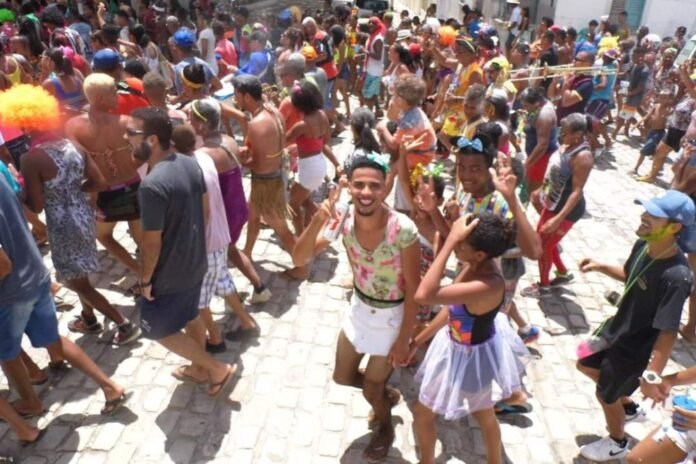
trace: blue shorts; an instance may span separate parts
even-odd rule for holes
[[[324,96],[324,110],[329,111],[333,109],[333,103],[332,99],[333,89],[335,85],[335,78],[333,79],[328,81],[328,83],[326,91],[327,95]]]
[[[641,147],[640,152],[641,155],[650,157],[654,155],[657,147],[660,142],[663,138],[665,134],[665,130],[661,129],[657,130],[653,129],[648,134],[645,142],[643,146]]]
[[[343,66],[341,69],[338,74],[337,79],[345,80],[346,81],[350,79],[351,73],[350,66],[346,63],[345,62]]]
[[[188,323],[198,317],[199,313],[198,309],[202,282],[200,282],[189,290],[160,296],[156,295],[152,301],[141,297],[138,304],[140,311],[142,335],[147,339],[158,340],[175,334],[185,328]]]
[[[363,96],[368,99],[379,96],[381,88],[381,77],[368,74],[366,75],[362,92]]]
[[[55,306],[50,289],[50,280],[47,280],[44,284],[40,285],[32,296],[10,304],[0,306],[0,360],[14,360],[20,355],[22,336],[26,333],[35,348],[46,347],[59,340],[58,325]]]

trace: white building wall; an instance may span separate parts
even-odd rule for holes
[[[675,31],[678,26],[686,26],[688,31],[689,36],[696,34],[696,0],[647,0],[642,19],[641,24],[649,27],[651,33],[656,33],[662,37],[673,36]]]
[[[608,15],[611,8],[612,0],[586,0],[582,1],[574,0],[558,0],[553,18],[555,23],[564,27],[573,27],[578,31],[587,26],[590,20],[594,19],[598,21],[602,15]],[[665,0],[658,0],[659,3]]]

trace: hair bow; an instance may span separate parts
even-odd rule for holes
[[[416,188],[421,177],[441,178],[443,173],[444,167],[441,163],[432,163],[426,166],[419,162],[411,171],[410,178],[411,187]]]
[[[456,145],[460,149],[471,148],[479,152],[483,152],[483,145],[480,139],[471,140],[465,137],[460,137],[457,141]]]
[[[390,168],[388,160],[383,156],[375,152],[371,152],[366,155],[367,159],[379,165],[384,171],[386,173],[390,172]]]

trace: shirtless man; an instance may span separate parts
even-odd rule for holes
[[[251,258],[254,246],[259,234],[262,216],[265,221],[276,233],[281,241],[283,247],[288,253],[292,252],[295,242],[295,238],[288,226],[286,219],[289,215],[286,197],[286,184],[283,173],[285,138],[285,128],[280,115],[275,108],[265,105],[262,100],[262,89],[260,80],[256,76],[244,75],[234,79],[236,103],[238,108],[251,113],[251,119],[248,124],[245,142],[239,153],[241,161],[251,170],[251,189],[249,203],[249,215],[246,244],[243,251],[245,255]]]
[[[74,117],[68,121],[65,129],[67,137],[82,151],[93,159],[110,189],[98,193],[97,198],[98,217],[96,229],[98,241],[117,259],[136,274],[140,271],[136,261],[125,248],[114,239],[113,232],[117,222],[128,221],[130,232],[136,244],[140,244],[141,230],[139,218],[140,212],[137,194],[140,178],[131,155],[133,149],[126,136],[126,128],[129,117],[110,114],[118,102],[116,83],[113,78],[105,74],[93,73],[85,79],[83,89],[90,106],[89,113]]]
[[[523,91],[520,97],[522,107],[527,113],[527,123],[525,129],[525,148],[527,155],[525,163],[525,169],[528,180],[528,188],[530,193],[541,187],[543,181],[550,156],[558,149],[558,136],[556,112],[552,103],[545,98],[545,89],[541,87],[529,87]]]

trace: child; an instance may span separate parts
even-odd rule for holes
[[[406,163],[409,173],[419,164],[426,166],[432,161],[435,155],[436,143],[436,137],[435,132],[427,116],[420,107],[425,97],[425,83],[414,75],[409,75],[399,77],[395,85],[394,105],[398,108],[401,113],[395,133],[392,135],[386,124],[378,125],[378,132],[381,137],[388,152],[397,155],[402,141],[405,137],[412,140],[406,153]],[[409,213],[410,208],[400,184],[396,184],[394,207],[397,211]],[[392,170],[388,179],[387,188],[390,189],[399,168]]]
[[[448,420],[455,420],[472,413],[481,426],[489,464],[503,463],[499,424],[494,409],[496,401],[504,399],[521,388],[522,367],[517,354],[525,352],[525,347],[510,328],[504,316],[497,316],[505,295],[504,280],[495,260],[515,242],[515,227],[513,221],[505,220],[494,214],[484,213],[479,215],[460,218],[455,223],[442,249],[416,291],[415,298],[418,303],[450,305],[441,310],[428,328],[415,337],[411,347],[411,352],[434,336],[425,358],[416,375],[416,380],[421,382],[419,401],[414,407],[415,433],[422,464],[434,464],[436,433],[435,417],[442,414]],[[462,270],[451,285],[441,286],[440,281],[452,251],[464,264]]]
[[[647,86],[650,73],[648,66],[645,65],[644,60],[646,51],[640,47],[636,47],[633,51],[631,56],[633,65],[628,75],[628,86],[623,94],[624,98],[623,104],[617,118],[616,125],[612,138],[615,140],[622,127],[626,124],[625,133],[626,137],[629,137],[630,127],[642,103],[647,90]]]
[[[646,157],[652,157],[655,153],[659,142],[663,139],[666,132],[667,120],[673,109],[673,100],[670,91],[660,93],[644,118],[642,118],[638,125],[643,126],[648,132],[646,140],[640,150],[640,155],[636,164],[633,170],[633,174],[638,175],[638,171]]]

